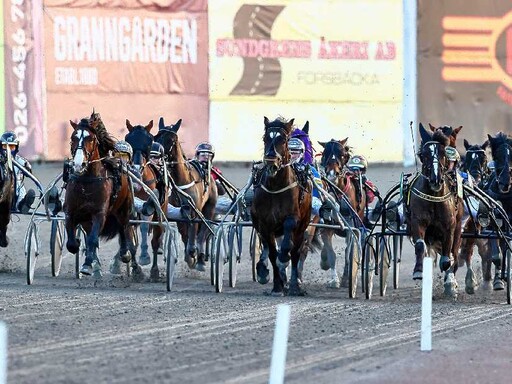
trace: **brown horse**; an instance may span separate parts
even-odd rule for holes
[[[12,204],[14,197],[14,177],[13,166],[9,158],[11,155],[9,148],[5,149],[2,149],[0,153],[0,247],[7,247],[9,241],[6,233],[7,231],[7,227],[10,221]]]
[[[265,116],[264,121],[265,130],[263,138],[264,146],[263,166],[253,170],[254,197],[251,208],[252,222],[261,239],[263,247],[261,257],[256,266],[258,282],[263,284],[269,282],[268,258],[273,266],[273,284],[272,295],[283,295],[285,291],[285,285],[287,281],[286,268],[291,258],[292,266],[291,275],[288,293],[292,295],[303,295],[304,291],[300,284],[298,277],[298,264],[300,256],[299,251],[302,245],[311,214],[312,184],[307,180],[303,181],[290,165],[290,155],[288,149],[288,142],[293,126],[293,118],[289,121],[279,118],[271,122]],[[283,237],[278,251],[276,240],[279,236]]]
[[[125,141],[131,145],[133,152],[133,158],[132,163],[135,170],[139,173],[144,184],[159,198],[160,208],[165,213],[167,208],[168,200],[168,187],[165,182],[164,178],[159,176],[159,171],[153,164],[149,162],[149,157],[154,138],[150,132],[153,126],[152,120],[145,126],[140,125],[132,126],[129,120],[126,120],[126,125],[129,132],[125,137]],[[151,260],[147,252],[147,243],[148,231],[151,230],[153,234],[151,244],[153,255],[153,261],[151,269],[151,279],[156,281],[159,277],[158,258],[158,253],[159,249],[162,245],[164,231],[162,227],[158,225],[153,225],[150,229],[149,224],[144,224],[141,224],[141,255],[138,262],[142,265],[146,265],[150,264]],[[142,200],[147,201],[150,197],[146,191],[139,185],[134,182],[135,197]],[[159,215],[156,213],[148,217],[142,216],[146,220],[159,221]]]
[[[407,229],[415,246],[416,263],[414,268],[413,279],[422,279],[423,265],[423,259],[429,249],[441,254],[439,263],[441,271],[445,273],[445,295],[456,296],[456,285],[455,274],[458,267],[458,253],[461,242],[461,220],[463,212],[463,199],[453,192],[453,178],[446,174],[447,164],[445,149],[450,143],[450,138],[440,130],[429,132],[420,124],[419,129],[422,140],[419,156],[422,163],[422,171],[409,185],[408,201],[406,207],[406,217]]]
[[[203,216],[208,220],[213,220],[218,195],[217,187],[210,174],[201,175],[201,170],[195,167],[185,156],[177,133],[181,125],[181,119],[171,126],[166,126],[161,116],[159,123],[159,130],[154,140],[162,145],[166,153],[166,160],[170,176],[178,188],[190,196],[195,207],[202,212]],[[185,253],[185,259],[190,269],[195,267],[198,271],[205,271],[205,260],[207,227],[193,222],[179,223],[178,227],[186,246]],[[187,208],[190,203],[183,198],[178,192],[172,190],[170,203],[176,206]]]
[[[343,140],[338,140],[332,139],[328,142],[318,142],[324,148],[321,159],[321,167],[324,169],[327,179],[335,184],[340,190],[344,192],[349,204],[342,198],[341,203],[340,212],[347,218],[352,221],[354,226],[359,227],[364,218],[364,212],[366,205],[366,192],[362,189],[359,181],[352,173],[347,170],[345,166],[351,156],[351,148],[347,145],[348,137]],[[321,235],[323,242],[323,247],[321,253],[321,269],[326,270],[331,269],[331,279],[328,283],[328,287],[335,288],[340,288],[340,283],[336,268],[336,255],[332,243],[332,237],[336,232],[339,236],[343,235],[338,231],[325,228],[321,230]],[[348,262],[345,262],[344,270],[342,277],[341,286],[348,287]],[[355,211],[357,218],[352,216]]]
[[[110,239],[118,235],[120,240],[120,252],[123,263],[132,260],[132,267],[135,273],[140,272],[140,268],[135,261],[132,235],[129,226],[130,213],[133,205],[133,197],[129,183],[128,175],[122,171],[116,159],[109,157],[109,153],[114,147],[114,141],[99,120],[91,115],[91,119],[84,118],[77,124],[72,121],[70,123],[74,130],[71,136],[72,167],[67,178],[67,182],[64,206],[64,211],[66,215],[65,224],[68,238],[66,246],[69,252],[77,253],[80,245],[76,235],[79,224],[86,231],[86,256],[85,261],[80,270],[84,275],[91,275],[93,271],[93,263],[96,262],[94,272],[99,271],[100,264],[97,255],[97,249],[99,245],[99,237]]]
[[[435,131],[440,130],[443,134],[449,138],[449,143],[448,145],[454,148],[456,148],[456,139],[458,134],[463,127],[464,126],[459,126],[458,128],[454,128],[448,125],[440,126],[441,127],[436,127],[429,123],[429,127],[432,133],[437,132]]]

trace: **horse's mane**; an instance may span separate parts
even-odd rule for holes
[[[104,157],[109,155],[109,152],[114,150],[114,146],[116,141],[108,132],[103,122],[99,113],[93,112],[89,119],[82,119],[80,123],[81,125],[84,120],[86,120],[88,127],[96,136],[99,144],[98,148],[100,157]]]
[[[298,128],[296,128],[291,132],[291,137],[300,139],[304,144],[305,146],[304,162],[309,164],[313,164],[313,147],[310,139],[308,134],[302,130]]]
[[[286,128],[287,119],[281,116],[278,116],[277,118],[270,122],[269,121],[268,127],[273,127]]]

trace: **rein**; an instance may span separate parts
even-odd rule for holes
[[[259,186],[268,193],[273,194],[278,194],[288,190],[296,187],[297,185],[298,187],[298,183],[296,180],[295,182],[281,189],[275,191],[267,189],[263,184]]]
[[[451,198],[452,194],[453,193],[449,192],[443,196],[435,196],[427,194],[423,192],[422,192],[416,188],[412,188],[411,191],[413,194],[426,201],[433,202],[437,203],[446,201]]]

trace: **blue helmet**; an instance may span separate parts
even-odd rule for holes
[[[0,138],[2,144],[2,148],[7,149],[7,146],[11,146],[14,145],[16,149],[11,150],[12,155],[16,155],[18,153],[19,147],[19,140],[14,132],[10,131],[8,131],[3,134]]]

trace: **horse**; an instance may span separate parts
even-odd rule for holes
[[[318,142],[324,149],[322,155],[320,164],[324,171],[328,180],[335,184],[345,195],[349,204],[343,199],[339,210],[345,217],[352,218],[355,226],[360,226],[364,219],[366,203],[366,194],[359,181],[352,173],[347,170],[345,166],[352,155],[351,148],[347,144],[348,138],[341,140],[332,139],[328,142]],[[340,282],[336,268],[336,255],[332,243],[332,238],[335,233],[339,236],[344,236],[339,230],[324,228],[321,231],[323,246],[321,253],[321,261],[320,265],[322,269],[331,271],[331,279],[328,283],[328,287],[333,288],[340,288]],[[348,262],[346,262],[344,268],[341,282],[341,286],[348,287]],[[351,216],[355,210],[357,218]]]
[[[168,201],[168,187],[156,168],[149,161],[149,157],[151,148],[154,138],[150,132],[153,127],[153,119],[146,126],[140,125],[133,126],[127,118],[126,125],[129,132],[125,137],[125,141],[129,143],[133,150],[133,158],[132,163],[135,171],[139,173],[144,184],[155,193],[159,200],[161,211],[166,212]],[[153,254],[153,260],[150,275],[152,280],[156,280],[159,278],[158,257],[158,252],[162,244],[164,231],[161,226],[157,225],[151,228],[153,234],[151,243]],[[147,239],[150,228],[149,224],[144,223],[140,225],[141,233],[141,254],[139,260],[139,265],[147,265],[152,263],[147,251]],[[135,196],[145,201],[149,199],[149,196],[140,185],[134,183]],[[148,217],[142,216],[146,220],[159,221],[159,215],[156,213]]]
[[[454,127],[448,125],[444,125],[439,127],[436,127],[429,123],[429,127],[432,133],[437,132],[435,131],[440,130],[443,134],[449,138],[449,143],[448,145],[454,148],[456,148],[456,139],[458,134],[463,127],[464,126],[460,126],[457,128],[452,128]]]
[[[488,135],[492,156],[495,166],[495,170],[491,177],[489,182],[484,190],[490,197],[500,202],[508,217],[509,223],[512,219],[512,199],[511,176],[510,168],[512,164],[511,148],[512,142],[512,138],[501,131],[494,136]],[[490,241],[492,260],[496,270],[493,285],[493,290],[504,290],[504,284],[501,279],[502,255],[505,255],[507,245],[504,239],[497,240],[492,238]],[[505,232],[512,230],[504,225]]]
[[[84,264],[80,267],[80,272],[85,275],[91,275],[93,271],[101,274],[100,263],[97,254],[100,237],[109,240],[119,234],[121,260],[126,263],[132,261],[131,267],[135,273],[140,273],[140,267],[136,263],[134,258],[135,252],[132,235],[129,224],[130,215],[133,204],[133,198],[127,174],[123,172],[117,160],[109,156],[110,152],[114,149],[114,141],[105,128],[99,117],[94,117],[94,111],[90,118],[81,119],[78,124],[70,120],[73,131],[70,145],[72,160],[67,179],[65,198],[63,209],[65,213],[65,226],[68,239],[66,245],[69,253],[77,253],[81,242],[76,238],[77,228],[80,225],[86,233],[86,250]]]
[[[406,204],[406,217],[407,230],[415,246],[416,261],[412,279],[419,280],[423,278],[423,259],[429,251],[435,251],[441,255],[439,264],[441,271],[445,272],[444,285],[446,296],[456,296],[456,289],[457,285],[455,276],[458,266],[458,252],[461,241],[461,220],[463,212],[463,206],[462,197],[453,192],[453,178],[446,174],[447,164],[445,149],[450,143],[450,138],[440,130],[428,132],[420,122],[419,129],[422,141],[419,156],[422,163],[422,170],[410,183],[408,189],[408,200]]]
[[[178,133],[182,120],[178,120],[174,125],[166,126],[162,116],[159,121],[159,130],[154,140],[162,145],[166,153],[166,161],[170,176],[177,188],[188,194],[196,208],[200,211],[207,220],[213,220],[215,213],[215,208],[218,196],[217,187],[210,174],[203,174],[203,170],[194,163],[187,160],[178,137]],[[177,224],[185,246],[185,260],[191,269],[195,268],[199,271],[205,271],[206,243],[207,227],[193,222],[184,223],[182,222]],[[173,189],[171,193],[170,204],[187,208],[190,203],[184,200],[182,196]]]
[[[269,279],[268,259],[273,269],[273,282],[272,295],[281,296],[285,294],[287,279],[286,268],[291,259],[292,266],[288,294],[294,296],[306,294],[298,278],[298,266],[300,255],[299,251],[303,242],[306,229],[309,225],[311,213],[312,185],[308,179],[300,176],[290,164],[290,155],[288,149],[288,142],[293,126],[294,119],[287,121],[281,117],[271,121],[264,116],[264,133],[263,137],[264,149],[263,163],[258,167],[253,169],[253,177],[254,195],[251,207],[251,215],[253,226],[261,238],[263,248],[261,256],[256,266],[258,283],[267,284]],[[276,239],[283,236],[278,250]]]
[[[478,239],[471,237],[462,239],[461,248],[459,254],[459,267],[467,263],[467,271],[465,280],[466,284],[466,292],[470,294],[474,293],[477,285],[477,281],[472,268],[473,245],[477,245],[478,251],[481,257],[482,264],[483,286],[485,290],[491,287],[491,267],[492,263],[491,256],[491,250],[489,241],[485,239]],[[490,173],[487,166],[487,157],[486,150],[491,142],[486,141],[482,144],[470,144],[467,140],[463,140],[466,151],[465,159],[462,165],[461,169],[471,177],[481,190],[489,179]],[[467,200],[470,212],[469,219],[464,227],[464,231],[468,231],[473,233],[477,233],[481,230],[481,226],[476,219],[476,215],[478,210],[479,202],[470,197]],[[496,284],[503,284],[500,278]]]
[[[14,178],[14,172],[12,163],[9,159],[11,155],[9,149],[0,150],[0,247],[7,247],[9,242],[7,235],[7,227],[10,221],[11,215],[11,210],[15,194],[14,189],[15,185]]]

